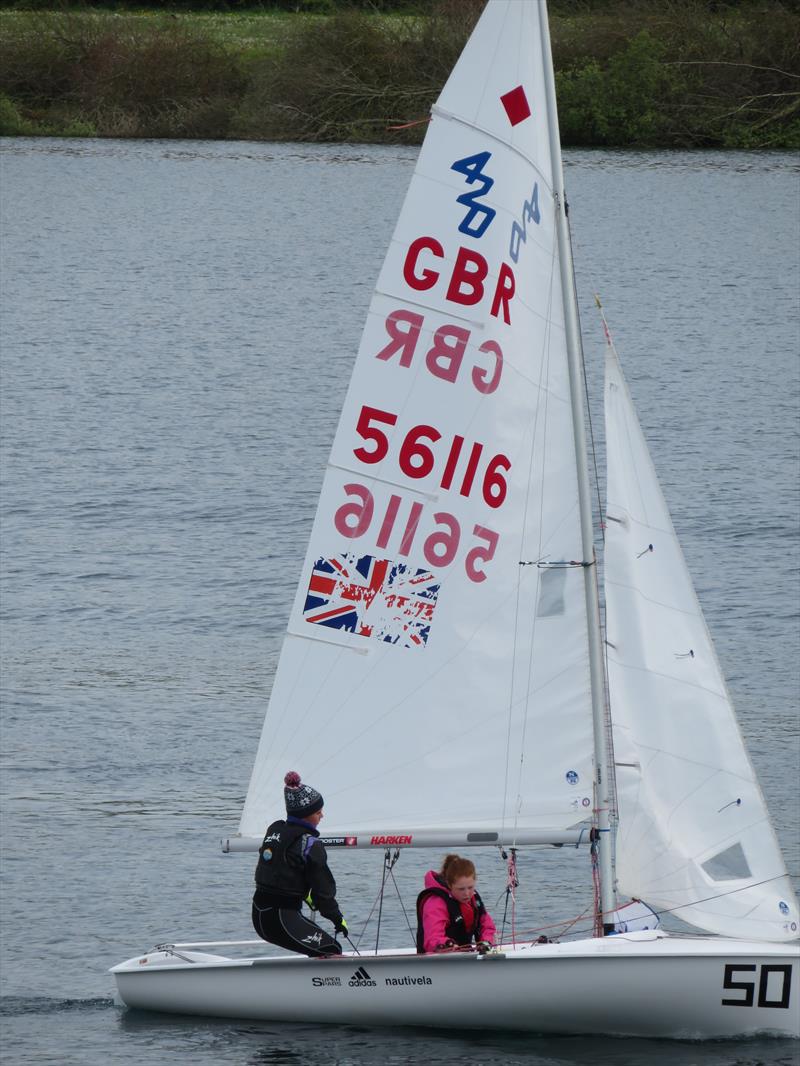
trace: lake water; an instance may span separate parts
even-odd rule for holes
[[[131,1014],[114,1007],[108,967],[162,940],[248,938],[253,857],[221,856],[217,839],[235,831],[325,463],[374,283],[413,167],[415,151],[401,148],[6,139],[2,144],[2,549],[3,553],[2,992],[4,1062],[14,1063],[368,1064],[372,1063],[741,1064],[796,1062],[797,1045],[768,1039],[702,1044],[264,1025]],[[590,294],[600,290],[791,873],[800,874],[798,694],[800,485],[798,475],[800,204],[797,158],[779,154],[570,152],[565,159],[590,381],[600,380],[603,339]],[[572,851],[524,856],[519,921],[534,928],[581,913],[590,900],[587,855]],[[353,927],[363,922],[380,884],[380,855],[333,856],[341,901]],[[434,855],[408,853],[399,862],[396,878],[408,909]],[[497,914],[505,880],[498,858],[480,858],[482,895]],[[389,939],[409,936],[398,900],[387,897],[382,926]]]

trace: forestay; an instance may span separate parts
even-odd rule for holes
[[[586,616],[572,425],[537,4],[492,0],[439,98],[375,292],[325,477],[240,826],[242,837],[260,837],[267,821],[280,812],[283,774],[294,767],[326,795],[325,833],[343,841],[421,843],[427,829],[439,841],[485,831],[510,840],[567,830],[592,814],[592,733]]]
[[[798,907],[762,796],[742,740],[729,696],[611,339],[607,347],[605,397],[608,477],[608,504],[605,561],[609,686],[614,727],[619,815],[616,858],[619,889],[658,908],[667,908],[697,927],[725,935],[776,941],[798,937]]]

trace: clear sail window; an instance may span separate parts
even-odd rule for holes
[[[752,874],[741,844],[737,843],[720,852],[702,864],[702,868],[714,881],[737,880],[751,878]]]
[[[537,617],[550,617],[564,614],[565,609],[564,598],[564,592],[566,576],[566,567],[554,567],[541,569],[537,613]]]

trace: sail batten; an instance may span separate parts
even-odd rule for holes
[[[518,146],[511,144],[497,137],[491,130],[464,119],[456,114],[446,111],[435,103],[430,112],[438,118],[460,124],[474,132],[490,140],[495,140],[520,156],[531,167],[546,191],[552,195],[553,191],[552,176],[538,167],[537,161]]]

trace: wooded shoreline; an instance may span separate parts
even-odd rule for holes
[[[0,134],[389,143],[421,143],[429,111],[483,5],[481,0],[430,0],[414,13],[390,13],[346,8],[324,15],[281,11],[188,11],[185,5],[153,11],[64,7],[59,11],[0,9]],[[567,147],[800,149],[800,10],[787,0],[583,0],[552,0],[550,13],[562,140]]]

